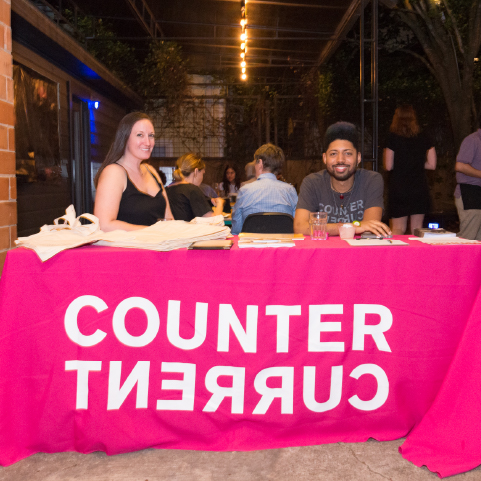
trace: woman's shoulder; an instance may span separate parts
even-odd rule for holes
[[[158,176],[157,172],[153,166],[147,163],[142,163],[141,166],[141,168],[143,168],[147,170],[149,172],[156,177]]]
[[[150,164],[146,163],[141,164],[141,166],[144,166],[144,170],[145,169],[152,175],[155,180],[159,185],[159,186],[164,187],[161,180],[159,175],[155,168],[155,167]]]
[[[99,181],[102,179],[109,179],[113,180],[122,179],[127,179],[127,173],[125,169],[121,165],[116,163],[113,163],[106,166],[101,173]]]
[[[168,185],[168,190],[173,192],[186,193],[202,191],[199,187],[193,184],[189,183],[177,183],[169,186]]]

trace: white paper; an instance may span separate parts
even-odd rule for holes
[[[412,237],[408,240],[415,240],[421,242],[425,244],[435,245],[437,244],[448,245],[471,244],[480,244],[481,242],[476,240],[471,240],[465,239],[458,237],[450,237],[438,238],[433,237],[429,238],[423,237],[424,238],[416,237]]]
[[[392,239],[344,239],[348,244],[355,247],[368,246],[408,246],[409,244],[400,240]]]

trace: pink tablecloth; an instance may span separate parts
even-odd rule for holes
[[[8,465],[36,452],[90,451],[101,450],[111,454],[150,447],[213,450],[249,450],[344,441],[391,440],[410,434],[402,449],[405,457],[444,476],[472,468],[481,463],[479,404],[480,361],[478,357],[481,271],[481,246],[425,246],[413,241],[409,247],[351,247],[337,238],[326,242],[298,241],[295,248],[263,249],[233,249],[229,251],[178,251],[163,253],[124,249],[88,247],[67,251],[42,264],[33,252],[22,249],[9,251],[0,284],[0,464]]]

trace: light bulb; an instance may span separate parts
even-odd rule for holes
[[[241,80],[246,80],[247,78],[247,76],[244,72],[241,77],[243,79]]]
[[[245,48],[245,43],[241,43],[241,50],[244,50]]]
[[[243,60],[245,56],[245,52],[241,52],[240,56]]]
[[[244,41],[245,41],[246,37],[246,34],[244,33],[242,33],[240,37],[241,40]]]
[[[242,73],[245,73],[246,72],[246,68],[242,68]]]
[[[244,61],[241,62],[241,67],[246,67],[246,62]]]
[[[244,27],[246,23],[246,19],[241,19],[240,24],[243,28]]]

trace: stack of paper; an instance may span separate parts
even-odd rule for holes
[[[131,248],[137,248],[161,251],[168,251],[180,248],[188,248],[193,242],[205,240],[225,239],[230,233],[230,228],[222,226],[189,223],[182,221],[164,221],[142,229],[128,232],[119,230],[106,233],[102,233],[99,240],[96,245]]]
[[[271,247],[269,248],[286,247],[294,247],[295,243],[294,242],[279,240],[270,240],[264,241],[260,240],[238,240],[238,248],[266,248]]]
[[[304,236],[301,234],[268,234],[246,233],[240,233],[239,235],[238,248],[258,248],[275,247],[273,248],[282,247],[295,247],[293,240],[304,240]]]
[[[132,248],[139,248],[160,251],[169,251],[175,249],[189,247],[193,242],[200,241],[226,239],[230,234],[230,228],[223,226],[223,216],[218,216],[207,218],[196,218],[190,223],[182,221],[161,221],[149,227],[130,232],[119,230],[105,233],[100,230],[98,218],[90,214],[86,214],[76,217],[74,208],[71,204],[66,211],[66,215],[54,220],[54,225],[44,225],[38,234],[27,237],[22,237],[15,241],[18,246],[29,248],[35,251],[43,262],[64,250],[92,243],[99,245]],[[90,220],[90,224],[82,225],[80,221],[81,217]]]
[[[392,239],[380,239],[358,238],[353,239],[344,239],[348,244],[355,247],[366,246],[408,246],[409,244],[400,240]]]
[[[216,215],[218,216],[206,217],[196,217],[189,222],[192,224],[199,224],[212,225],[223,226],[224,224],[224,216],[222,215]]]
[[[412,237],[408,240],[415,240],[421,242],[425,244],[438,245],[448,245],[469,244],[480,244],[481,242],[476,240],[470,240],[457,237],[435,238],[426,238]]]
[[[282,234],[248,233],[240,233],[238,236],[240,240],[280,240],[285,241],[300,240],[304,240],[304,234]]]

